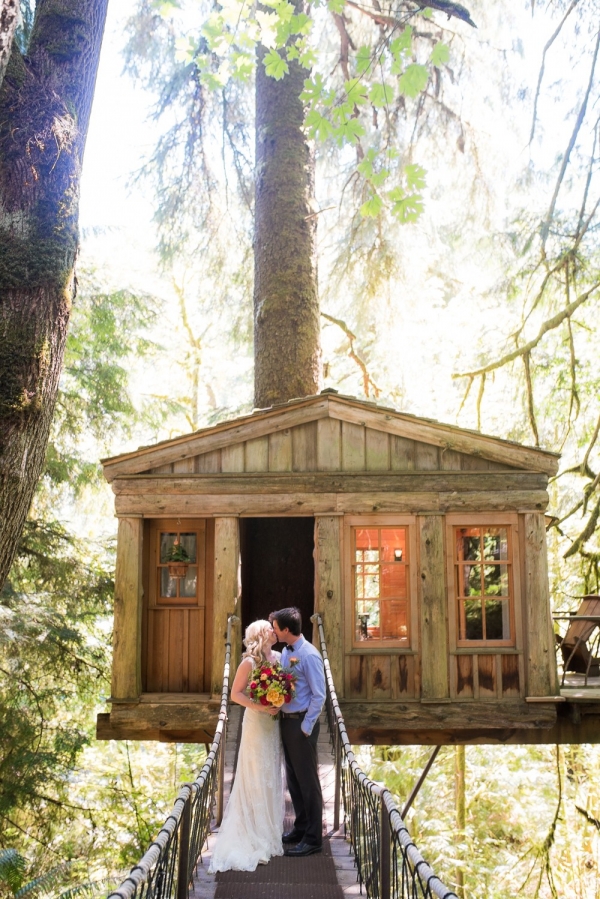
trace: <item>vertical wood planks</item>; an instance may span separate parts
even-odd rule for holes
[[[365,432],[366,430],[364,426],[342,421],[341,425],[342,431],[341,442],[342,440],[342,469],[346,471],[365,470]]]
[[[446,567],[444,552],[444,521],[442,516],[434,515],[418,519],[419,535],[419,580],[421,596],[422,699],[437,699],[449,697],[448,667],[448,644],[446,618],[447,610],[445,575]]]
[[[527,696],[542,696],[555,695],[558,691],[558,685],[548,581],[546,537],[543,513],[525,513],[524,518],[524,534],[525,552],[524,567],[525,573],[524,596],[527,614],[528,654],[527,687]]]
[[[439,447],[419,442],[416,443],[415,466],[416,470],[439,470],[439,453],[438,448]]]
[[[216,450],[202,454],[196,457],[196,471],[199,473],[219,473],[221,469],[221,450]]]
[[[120,518],[118,528],[117,553],[115,579],[112,684],[112,697],[118,699],[136,699],[141,693],[142,579],[142,562],[143,522],[141,518]]]
[[[292,429],[292,465],[293,471],[316,471],[317,467],[317,422],[310,422],[306,424],[297,426]]]
[[[193,473],[195,469],[195,462],[194,457],[189,457],[184,459],[173,462],[173,473],[178,474],[186,474]]]
[[[285,430],[271,433],[268,438],[269,443],[268,470],[273,472],[282,471],[292,471],[292,437],[290,429]]]
[[[416,445],[414,440],[393,435],[390,435],[390,466],[392,470],[402,471],[415,470],[415,465]]]
[[[221,692],[228,616],[236,612],[238,595],[239,535],[238,519],[233,517],[215,518],[214,553],[213,624],[212,676],[211,681],[211,693],[215,696],[220,696]]]
[[[366,466],[368,471],[389,470],[390,465],[389,450],[389,437],[387,433],[368,428],[366,430]]]
[[[341,429],[339,420],[324,418],[317,421],[317,469],[320,471],[341,471]]]
[[[439,451],[440,463],[440,470],[461,470],[461,453],[447,449],[443,449]]]
[[[341,585],[341,557],[340,552],[341,520],[340,516],[318,516],[315,520],[315,538],[316,560],[315,568],[316,590],[315,602],[316,610],[322,615],[332,675],[341,699],[343,695],[343,601]]]
[[[244,472],[244,444],[242,443],[221,448],[221,471],[225,473],[240,472]]]
[[[245,470],[248,472],[268,471],[268,462],[269,448],[268,437],[259,437],[245,442]]]

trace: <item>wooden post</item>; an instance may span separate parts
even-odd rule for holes
[[[334,814],[333,829],[334,833],[339,830],[340,822],[341,781],[341,750],[339,729],[336,722],[334,733],[335,780],[334,797]]]
[[[380,895],[381,899],[390,899],[391,893],[390,860],[390,853],[391,831],[388,811],[384,802],[382,789],[380,797],[380,882],[381,888]]]
[[[142,691],[141,668],[142,610],[142,562],[143,520],[139,518],[120,518],[118,528],[115,582],[113,647],[112,682],[111,690],[113,699],[137,701]]]
[[[178,868],[177,879],[176,899],[188,899],[189,875],[189,858],[191,827],[191,811],[192,793],[190,789],[190,794],[185,802],[180,823]]]
[[[525,578],[524,591],[527,614],[528,665],[527,676],[527,696],[550,696],[558,694],[558,682],[549,592],[546,536],[543,513],[524,513],[524,528],[525,558],[524,562]]]
[[[213,638],[211,691],[213,698],[221,699],[223,670],[225,658],[225,643],[227,632],[227,620],[229,615],[236,614],[239,594],[238,576],[239,556],[239,525],[237,517],[215,518],[215,532],[214,543],[215,551],[213,605]]]
[[[442,516],[433,515],[419,518],[419,581],[421,600],[422,700],[442,699],[449,697],[448,658],[446,570],[444,550],[444,528]]]
[[[315,517],[315,578],[316,584],[315,607],[322,617],[332,675],[338,697],[342,699],[344,694],[343,671],[344,648],[343,643],[343,604],[341,568],[341,516],[324,516]]]

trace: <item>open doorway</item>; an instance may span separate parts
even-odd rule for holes
[[[310,641],[312,637],[312,626],[309,618],[314,612],[314,518],[287,517],[283,518],[240,518],[241,571],[242,575],[242,629],[256,619],[268,619],[269,612],[288,606],[297,606],[302,614],[304,636]]]

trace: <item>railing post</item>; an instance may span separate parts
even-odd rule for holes
[[[221,734],[220,749],[220,755],[218,777],[217,804],[216,823],[219,827],[223,819],[224,803],[225,767],[225,760],[227,736],[227,717],[225,717]]]
[[[335,772],[334,807],[334,812],[333,829],[335,833],[339,830],[340,822],[341,778],[341,762],[340,739],[339,729],[336,722],[334,733]]]
[[[180,826],[179,843],[179,850],[176,899],[188,899],[189,875],[189,858],[191,827],[191,806],[192,792],[190,788],[190,794],[187,798],[184,805]]]
[[[381,886],[380,899],[390,899],[391,891],[390,864],[390,849],[391,835],[389,815],[384,801],[383,794],[383,789],[380,794],[380,882]]]

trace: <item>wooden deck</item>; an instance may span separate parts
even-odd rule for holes
[[[348,842],[344,839],[343,826],[338,832],[333,832],[334,802],[334,767],[326,715],[321,715],[321,728],[318,748],[320,777],[324,795],[324,848],[322,854],[300,859],[283,857],[274,859],[266,866],[259,866],[255,872],[226,872],[214,875],[207,874],[217,831],[216,827],[210,835],[197,868],[190,899],[280,899],[284,896],[288,899],[342,899],[361,895],[355,867]],[[225,760],[225,801],[227,802],[233,781],[238,740],[241,723],[241,707],[232,705],[229,714]],[[293,812],[290,799],[287,795],[285,829],[291,829]]]

